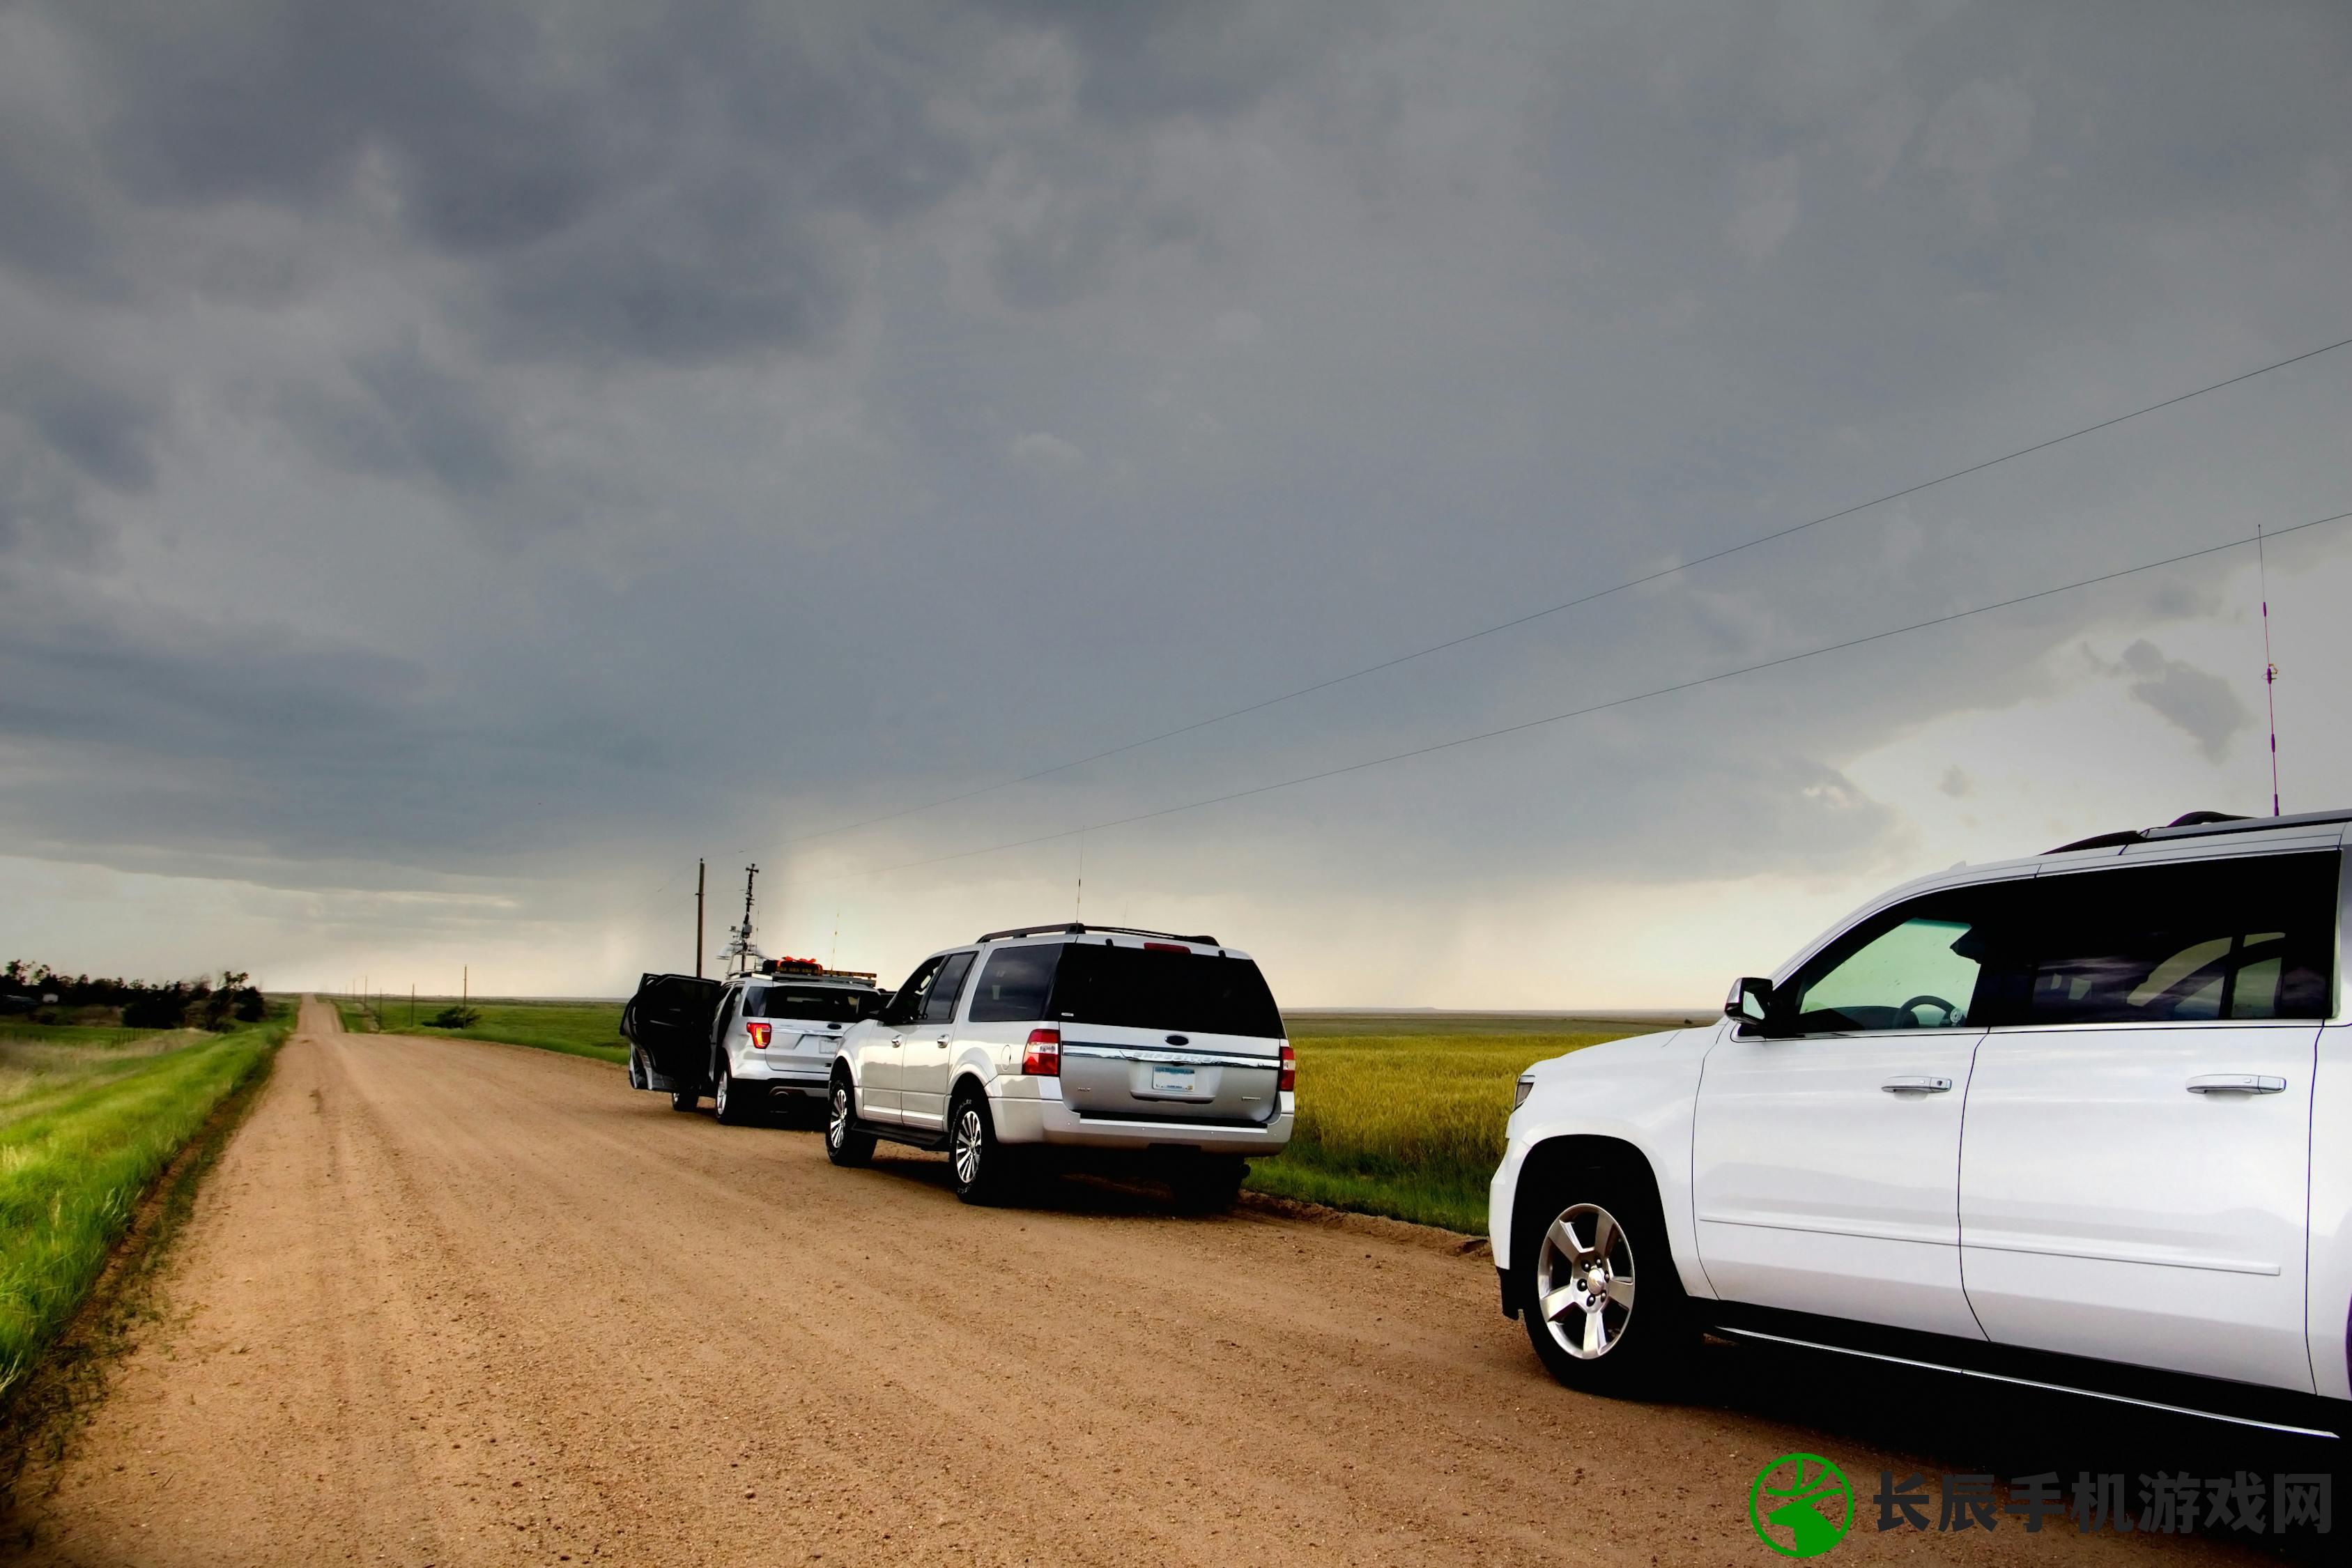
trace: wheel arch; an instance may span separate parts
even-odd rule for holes
[[[1509,1315],[1517,1316],[1515,1289],[1526,1278],[1532,1262],[1520,1244],[1529,1226],[1530,1197],[1570,1170],[1598,1170],[1643,1183],[1662,1225],[1662,1242],[1677,1276],[1684,1280],[1686,1290],[1696,1262],[1678,1242],[1667,1207],[1669,1184],[1662,1180],[1648,1151],[1626,1138],[1599,1133],[1566,1133],[1548,1138],[1530,1146],[1521,1163],[1513,1191],[1510,1237],[1493,1237],[1506,1279],[1506,1296],[1513,1302]]]

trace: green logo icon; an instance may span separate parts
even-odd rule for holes
[[[1758,1538],[1777,1552],[1794,1558],[1811,1558],[1827,1552],[1847,1534],[1854,1513],[1852,1484],[1835,1463],[1813,1453],[1790,1453],[1770,1461],[1755,1476],[1748,1500],[1748,1516]]]

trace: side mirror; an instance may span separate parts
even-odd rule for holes
[[[1766,978],[1749,976],[1741,978],[1734,983],[1724,1006],[1725,1015],[1739,1023],[1761,1026],[1768,1021],[1773,1010],[1775,994],[1772,983]]]

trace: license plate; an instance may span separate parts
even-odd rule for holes
[[[1150,1087],[1153,1092],[1188,1094],[1192,1091],[1194,1083],[1194,1069],[1188,1067],[1154,1067],[1150,1074]]]

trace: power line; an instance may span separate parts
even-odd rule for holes
[[[1036,771],[887,813],[786,838],[782,845],[803,843],[916,815],[1031,782],[1233,720],[1433,655],[1670,577],[2051,448],[2352,344],[2347,338],[2288,357],[2166,399],[1915,484],[1580,596],[1263,700]]]
[[[2257,543],[2257,535],[2248,536],[1916,622],[1552,714],[1336,767],[1164,807],[1016,840],[877,868],[861,875],[876,876],[1022,847],[1178,814],[1325,780],[1508,735],[1882,641]],[[2352,510],[2264,532],[2260,538],[2272,540],[2352,518]]]

